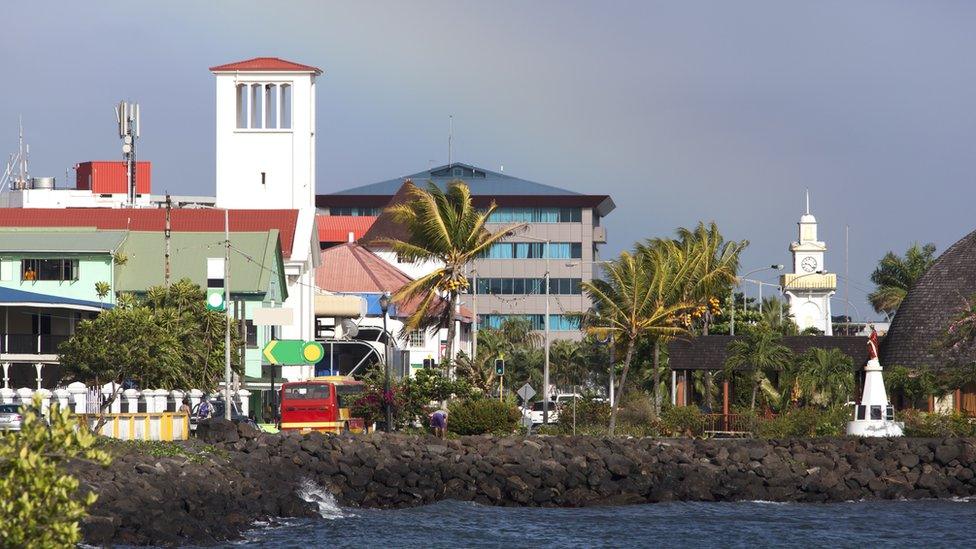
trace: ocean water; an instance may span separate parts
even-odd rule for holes
[[[276,548],[322,547],[443,548],[482,547],[528,548],[547,547],[597,547],[618,548],[641,547],[857,547],[878,546],[973,547],[976,541],[976,499],[856,502],[827,504],[752,502],[717,503],[685,502],[572,509],[488,507],[468,502],[446,501],[422,507],[399,510],[344,509],[337,506],[331,495],[309,484],[300,495],[319,504],[322,518],[285,521],[274,525],[258,525],[245,539],[224,547],[254,546]]]

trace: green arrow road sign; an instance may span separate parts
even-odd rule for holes
[[[324,357],[324,348],[320,343],[313,341],[309,342],[301,340],[272,340],[267,343],[263,350],[263,356],[270,364],[315,364],[321,361]]]

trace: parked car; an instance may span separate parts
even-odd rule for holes
[[[11,404],[0,405],[0,430],[9,431],[20,431],[22,424],[21,405]]]
[[[544,416],[544,405],[543,401],[537,401],[532,404],[529,412],[534,426],[543,424]],[[559,414],[558,409],[558,404],[554,401],[549,401],[548,409],[549,421],[550,424],[557,423]]]
[[[254,420],[247,416],[243,415],[240,411],[238,404],[234,401],[231,411],[231,421],[236,424],[247,423],[256,426]],[[210,417],[215,418],[220,418],[224,417],[224,403],[223,399],[214,399],[209,401],[212,413]],[[190,430],[195,431],[200,420],[199,415],[199,410],[200,404],[197,404],[192,410],[190,417]]]

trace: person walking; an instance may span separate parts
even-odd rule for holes
[[[442,408],[430,414],[430,425],[434,432],[435,436],[443,439],[446,437],[448,417],[448,412]]]
[[[184,414],[188,417],[190,417],[192,413],[190,402],[188,398],[184,397],[181,405],[178,411],[180,414]]]

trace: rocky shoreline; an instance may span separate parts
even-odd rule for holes
[[[309,480],[330,491],[342,506],[392,508],[421,505],[445,499],[465,500],[490,505],[571,507],[677,501],[717,501],[760,500],[790,502],[833,502],[867,499],[918,499],[976,495],[976,439],[842,439],[762,440],[617,439],[582,437],[493,438],[485,436],[443,441],[428,437],[375,434],[364,437],[284,434],[272,435],[216,422],[196,440],[186,444],[179,455],[161,456],[135,448],[121,454],[106,468],[84,463],[72,464],[72,472],[80,478],[83,488],[100,494],[83,526],[86,541],[95,544],[206,544],[237,537],[256,521],[276,517],[316,516],[316,505],[297,496],[299,485]]]

